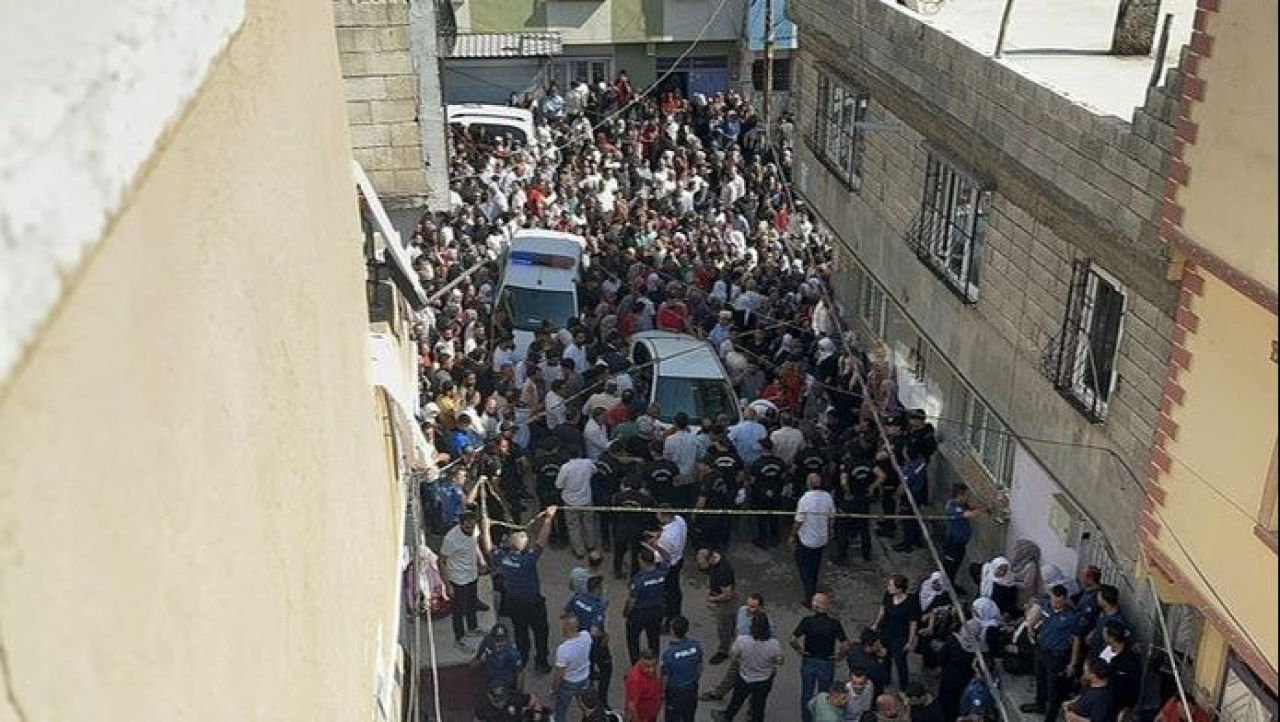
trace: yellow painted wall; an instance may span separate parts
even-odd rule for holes
[[[369,378],[364,271],[330,4],[305,0],[250,0],[248,20],[150,165],[91,259],[83,266],[58,310],[0,396],[0,627],[12,690],[30,720],[217,720],[254,721],[371,719],[381,630],[383,658],[394,656],[399,512]],[[15,718],[2,700],[0,719]]]
[[[1201,59],[1198,75],[1208,82],[1204,101],[1193,106],[1191,118],[1199,127],[1196,143],[1188,148],[1184,160],[1192,167],[1188,185],[1178,190],[1177,200],[1184,208],[1183,228],[1199,243],[1273,290],[1277,289],[1277,35],[1278,9],[1275,1],[1222,3],[1220,12],[1209,14],[1209,31],[1214,37],[1211,56]]]
[[[1220,596],[1262,646],[1266,659],[1275,668],[1277,639],[1277,556],[1253,534],[1277,433],[1277,369],[1270,359],[1270,343],[1276,336],[1276,317],[1211,275],[1205,274],[1203,296],[1195,299],[1192,309],[1199,318],[1199,331],[1189,337],[1187,346],[1192,355],[1191,368],[1178,379],[1186,392],[1185,403],[1172,414],[1180,429],[1167,447],[1172,459],[1171,471],[1160,482],[1168,493],[1161,514]],[[1194,580],[1197,575],[1167,531],[1160,530],[1159,547]],[[1212,598],[1201,583],[1201,594]]]

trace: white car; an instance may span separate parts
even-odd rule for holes
[[[689,335],[665,331],[647,331],[634,334],[631,340],[630,359],[633,365],[632,375],[637,378],[637,386],[646,391],[649,402],[658,404],[661,411],[660,420],[668,424],[673,423],[676,414],[682,412],[689,416],[690,427],[699,427],[723,415],[731,426],[740,420],[739,403],[728,374],[719,357],[709,342]]]
[[[536,150],[537,138],[535,133],[532,113],[525,109],[506,106],[470,103],[450,105],[446,106],[446,120],[452,126],[459,126],[466,129],[478,128],[491,138],[502,137],[507,139],[508,147],[524,147]]]
[[[573,234],[540,229],[526,229],[516,232],[502,257],[502,274],[497,297],[497,307],[506,313],[518,352],[523,356],[544,321],[556,330],[565,328],[569,319],[579,314],[577,288],[585,258],[585,239]]]

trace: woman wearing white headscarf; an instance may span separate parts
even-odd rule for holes
[[[999,556],[983,565],[980,589],[980,596],[990,598],[1004,614],[1012,614],[1016,608],[1017,602],[1017,579],[1013,573],[1010,561],[1003,556]]]
[[[987,597],[979,597],[973,601],[972,606],[973,617],[981,622],[982,628],[982,637],[987,649],[994,651],[1000,649],[998,641],[998,631],[1003,621],[1003,615],[997,604],[991,599]]]
[[[1046,594],[1056,585],[1060,584],[1066,588],[1068,592],[1068,596],[1072,597],[1079,592],[1079,585],[1077,580],[1066,575],[1060,568],[1050,563],[1046,563],[1040,566],[1040,579],[1042,587]]]
[[[918,594],[922,613],[927,613],[938,607],[946,605],[950,603],[949,595],[946,591],[943,583],[944,575],[942,571],[935,571],[922,583]]]

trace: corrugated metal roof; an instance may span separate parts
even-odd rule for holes
[[[490,58],[558,56],[562,54],[562,41],[560,33],[547,32],[543,33],[496,33],[460,34],[456,36],[449,58]]]

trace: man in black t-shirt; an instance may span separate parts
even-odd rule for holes
[[[716,623],[718,642],[717,652],[708,661],[713,665],[717,665],[727,660],[729,650],[735,638],[737,612],[736,595],[736,578],[731,565],[719,550],[703,548],[696,553],[696,561],[698,568],[709,575],[707,604]]]
[[[717,434],[703,461],[706,471],[703,475],[697,503],[698,508],[718,510],[732,509],[738,487],[738,476],[745,466],[733,447],[723,435]],[[728,546],[732,518],[724,514],[709,514],[695,520],[697,538],[696,543],[706,547],[724,548]]]
[[[1108,664],[1099,658],[1093,657],[1087,659],[1083,666],[1082,684],[1083,688],[1080,694],[1074,699],[1063,704],[1065,722],[1115,722],[1116,712],[1110,681],[1110,669]]]
[[[853,514],[870,514],[870,489],[873,475],[871,467],[863,461],[851,460],[842,463],[836,494],[836,503],[839,512]],[[835,521],[833,564],[846,566],[850,541],[854,536],[858,539],[863,559],[867,561],[871,560],[871,540],[869,518],[842,518]]]
[[[812,596],[811,607],[814,613],[802,619],[793,633],[790,646],[802,655],[800,696],[801,716],[803,722],[812,722],[807,702],[816,694],[831,687],[834,676],[836,660],[844,656],[848,640],[842,624],[828,614],[829,600],[826,594],[819,593]]]
[[[823,448],[816,444],[814,439],[810,438],[809,443],[796,456],[793,461],[795,469],[792,482],[793,499],[798,499],[807,488],[807,481],[809,473],[817,473],[824,480],[824,487],[827,480],[825,473],[828,458]]]
[[[543,708],[540,702],[534,695],[520,692],[502,685],[497,685],[489,689],[476,706],[474,718],[480,722],[523,722],[535,718],[535,713]]]
[[[782,490],[786,476],[787,464],[773,452],[773,444],[767,437],[758,441],[763,454],[750,467],[751,492],[748,498],[751,508],[764,511],[782,510]],[[771,548],[777,544],[779,522],[777,515],[763,514],[757,516],[755,545],[761,548]]]
[[[674,486],[675,481],[679,475],[679,467],[672,461],[663,457],[662,450],[662,442],[654,442],[651,453],[651,460],[646,463],[639,472],[643,484],[659,504],[669,504],[673,506],[677,504],[677,496]]]
[[[877,453],[873,472],[874,480],[871,486],[872,493],[880,498],[882,512],[887,515],[896,514],[898,505],[897,491],[901,484],[901,480],[887,451],[882,449]],[[897,527],[896,521],[892,518],[879,520],[876,525],[876,535],[884,537],[892,537],[896,535]]]

